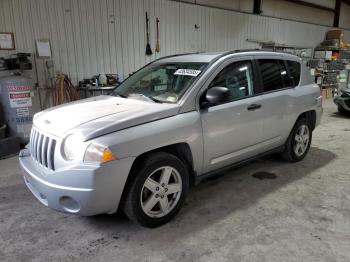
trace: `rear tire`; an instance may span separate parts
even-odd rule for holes
[[[157,227],[170,221],[179,211],[184,203],[189,187],[189,176],[188,171],[183,162],[174,155],[164,152],[158,152],[150,154],[143,159],[142,165],[136,167],[133,174],[135,178],[129,187],[124,205],[124,213],[133,221],[143,226],[152,228]]]
[[[311,143],[312,139],[312,130],[310,124],[307,120],[303,118],[298,120],[294,126],[289,136],[285,145],[285,149],[282,155],[285,160],[289,162],[297,162],[302,160],[307,154],[310,148]]]

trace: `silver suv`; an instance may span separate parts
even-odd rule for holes
[[[204,178],[222,172],[227,168],[269,153],[281,153],[286,160],[293,162],[302,160],[309,150],[313,131],[320,121],[322,110],[322,100],[319,87],[314,83],[307,68],[298,57],[286,54],[260,51],[236,51],[225,53],[210,53],[175,55],[154,61],[133,74],[109,95],[86,99],[46,110],[35,114],[30,143],[20,154],[20,163],[24,171],[24,181],[29,189],[41,203],[57,210],[86,216],[104,213],[115,213],[120,207],[130,219],[144,226],[155,227],[167,222],[176,215],[184,203],[189,188]]]

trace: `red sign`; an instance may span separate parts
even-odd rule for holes
[[[28,98],[30,97],[30,93],[12,93],[11,95],[10,93],[10,97],[11,99],[24,98]]]
[[[7,86],[7,90],[10,91],[26,91],[31,90],[31,86]]]

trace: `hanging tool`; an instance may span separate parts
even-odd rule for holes
[[[67,75],[66,75],[59,73],[55,79],[54,81],[55,85],[52,93],[53,103],[54,106],[62,104],[67,102],[74,101],[79,99],[79,93],[70,80]]]
[[[155,36],[157,36],[156,43],[155,52],[159,53],[160,52],[160,48],[159,35],[159,23],[160,21],[158,17],[156,19],[156,31],[157,35]]]
[[[148,12],[146,12],[146,33],[147,37],[146,52],[145,51],[146,55],[152,55],[153,52],[152,51],[150,44],[149,29],[149,23]]]

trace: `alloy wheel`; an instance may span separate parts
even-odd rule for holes
[[[293,150],[294,148],[294,153],[299,157],[303,155],[307,150],[309,145],[310,137],[310,131],[308,126],[304,124],[299,127],[295,134],[294,141],[294,145]]]
[[[165,166],[157,169],[149,175],[145,181],[141,191],[140,201],[143,212],[150,217],[159,218],[164,216],[171,212],[174,208],[178,202],[181,196],[182,190],[182,181],[181,177],[179,173],[175,168],[169,166]]]

